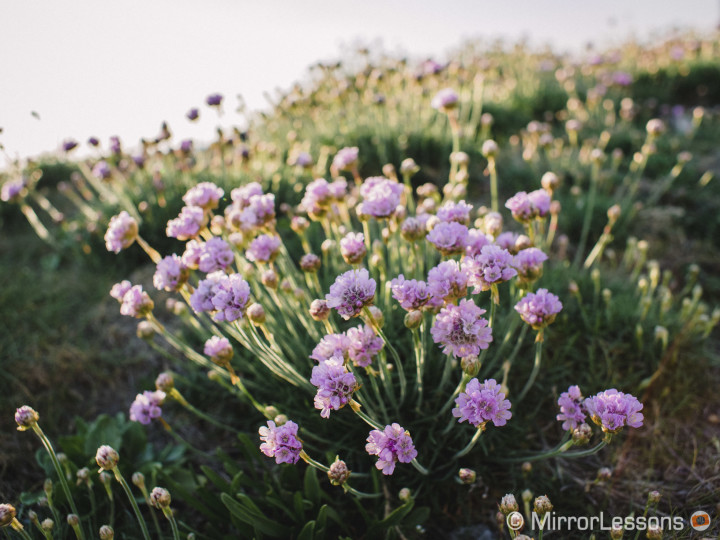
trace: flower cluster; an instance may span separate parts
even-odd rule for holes
[[[541,288],[535,293],[529,292],[516,304],[515,309],[520,315],[523,320],[535,330],[541,330],[554,321],[557,315],[562,309],[562,305],[557,296],[547,291],[547,289]]]
[[[147,391],[137,395],[130,407],[130,420],[144,424],[149,424],[152,419],[159,418],[162,414],[161,406],[166,397],[165,392],[158,390],[156,391]]]
[[[417,451],[414,446],[412,439],[409,433],[396,422],[391,425],[387,425],[383,431],[375,430],[371,431],[367,439],[366,451],[371,455],[379,456],[376,467],[386,475],[391,475],[394,471],[397,462],[408,463],[417,457]]]
[[[159,290],[164,290],[168,291],[179,290],[189,277],[189,269],[184,263],[181,257],[177,256],[176,253],[162,258],[156,265],[156,271],[153,277],[153,284]]]
[[[138,235],[138,225],[136,220],[132,217],[125,210],[116,215],[111,218],[107,231],[104,238],[107,250],[115,253],[119,253],[123,249],[130,247],[135,241]]]
[[[549,193],[544,189],[540,189],[529,193],[523,191],[518,193],[506,201],[505,206],[511,211],[513,218],[522,223],[526,223],[536,218],[541,218],[547,215],[550,209],[551,198]]]
[[[409,311],[419,309],[427,303],[430,298],[430,292],[427,285],[424,281],[413,280],[406,280],[402,274],[390,282],[393,298],[399,301],[402,308]]]
[[[372,304],[375,296],[376,286],[375,280],[370,277],[367,269],[362,268],[358,270],[350,270],[338,276],[326,296],[327,304],[329,308],[335,308],[342,317],[347,320],[353,317],[358,316],[364,307]]]
[[[205,312],[216,311],[214,317],[215,321],[224,321],[231,322],[241,318],[249,301],[250,291],[248,283],[238,274],[227,275],[222,271],[209,273],[206,279],[200,281],[197,288],[190,297],[190,305],[197,312]]]
[[[513,256],[507,250],[495,245],[487,245],[482,248],[479,255],[472,257],[467,257],[463,260],[462,265],[463,270],[468,274],[468,284],[474,287],[473,293],[476,294],[490,289],[492,285],[501,283],[509,280],[518,273],[513,266],[514,262]]]
[[[464,391],[455,400],[457,407],[452,410],[453,416],[457,417],[459,422],[467,421],[476,427],[483,429],[488,422],[492,421],[495,426],[503,426],[512,415],[510,411],[511,403],[506,398],[500,387],[494,379],[487,379],[481,385],[476,377],[468,382]]]
[[[487,349],[492,339],[492,330],[488,325],[488,321],[480,316],[486,312],[480,308],[471,300],[464,299],[457,305],[450,304],[446,306],[439,312],[431,329],[431,334],[434,342],[440,344],[445,354],[451,354],[457,357],[477,356],[481,349]]]
[[[451,220],[450,222],[440,222],[427,234],[426,239],[429,242],[444,255],[450,255],[462,253],[466,250],[468,235],[468,228],[464,225]]]
[[[400,202],[404,189],[403,185],[384,177],[370,177],[365,180],[360,189],[363,200],[357,211],[359,215],[368,215],[379,219],[391,216],[395,211]]]
[[[557,415],[557,420],[563,422],[562,429],[572,431],[581,424],[585,422],[586,416],[582,406],[583,397],[578,386],[570,386],[566,392],[563,392],[558,400],[558,405],[561,413]]]
[[[154,304],[152,300],[149,296],[143,289],[141,285],[132,286],[129,281],[125,280],[114,285],[110,291],[110,295],[121,303],[120,311],[122,315],[140,318],[146,316],[152,311]]]
[[[311,353],[310,358],[322,363],[338,355],[351,360],[356,367],[366,367],[370,365],[374,357],[380,352],[384,344],[381,338],[377,336],[369,325],[363,325],[349,329],[343,333],[325,335]]]
[[[642,404],[634,396],[620,392],[615,389],[609,389],[592,397],[586,398],[583,404],[585,409],[593,422],[602,427],[603,432],[616,433],[626,426],[637,428],[641,427],[643,423]]]
[[[260,445],[260,449],[267,457],[274,457],[277,464],[286,463],[295,464],[299,459],[302,448],[302,442],[298,439],[297,434],[298,428],[297,424],[291,421],[287,421],[283,425],[277,426],[274,421],[267,421],[267,427],[263,426],[259,428],[260,439],[264,443]]]
[[[358,386],[355,376],[345,368],[343,356],[338,354],[320,363],[313,368],[310,382],[318,388],[314,401],[315,408],[320,409],[322,418],[329,418],[331,410],[338,410],[348,403]]]

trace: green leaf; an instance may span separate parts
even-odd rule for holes
[[[387,531],[387,530],[400,524],[405,516],[411,511],[414,505],[414,500],[411,498],[401,506],[393,511],[385,518],[371,527],[368,531],[368,537],[373,538],[379,537],[383,533]]]
[[[231,489],[231,485],[229,482],[208,466],[201,466],[200,468],[207,478],[219,489],[224,492],[230,493]]]
[[[99,447],[103,445],[108,445],[120,452],[122,445],[122,433],[115,419],[103,413],[90,425],[86,437],[84,449],[87,455],[94,455]]]
[[[315,523],[314,521],[310,521],[303,527],[296,540],[314,540]]]
[[[258,532],[277,538],[282,537],[286,538],[290,536],[291,530],[266,517],[247,495],[241,494],[237,494],[238,501],[226,493],[222,493],[221,496],[222,503],[226,506],[233,516],[250,525]]]
[[[319,483],[314,467],[307,467],[305,472],[304,481],[304,495],[315,505],[319,505],[320,503],[321,492]]]
[[[424,524],[430,517],[430,507],[423,506],[414,509],[408,516],[405,520],[403,524],[406,526],[413,527]]]

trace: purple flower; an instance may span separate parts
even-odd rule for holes
[[[214,107],[218,107],[222,104],[223,97],[220,93],[214,93],[209,95],[206,98],[206,104],[209,106]]]
[[[253,240],[246,252],[246,256],[248,260],[256,262],[270,262],[275,258],[281,245],[281,239],[277,236],[271,236],[264,233]]]
[[[515,309],[520,315],[524,322],[530,325],[534,330],[540,330],[550,324],[555,320],[556,316],[562,309],[562,304],[556,295],[549,293],[547,289],[541,288],[535,293],[530,292],[516,304]]]
[[[456,107],[459,100],[459,97],[455,90],[450,88],[446,88],[439,91],[433,98],[431,102],[431,106],[436,109],[443,111],[445,111]]]
[[[210,357],[213,362],[221,365],[227,363],[232,359],[234,352],[232,346],[226,337],[213,336],[205,342],[203,351],[206,356]]]
[[[196,121],[199,117],[199,110],[196,108],[192,108],[186,113],[186,117],[191,121]]]
[[[204,249],[204,243],[198,240],[194,239],[188,241],[185,246],[185,250],[182,256],[182,261],[185,266],[191,269],[198,269],[200,258]]]
[[[297,437],[298,425],[290,420],[278,427],[273,421],[267,421],[267,427],[259,427],[260,440],[265,442],[260,445],[260,449],[266,456],[275,458],[277,464],[286,463],[296,464],[299,458],[302,448],[302,443]]]
[[[112,154],[117,155],[121,154],[121,150],[122,151],[120,138],[117,136],[111,136],[109,139],[109,147]]]
[[[604,432],[616,433],[625,425],[636,428],[641,427],[643,423],[642,404],[632,395],[619,392],[615,389],[609,389],[585,400],[583,403],[588,414],[595,423],[601,426]]]
[[[464,252],[467,244],[468,229],[466,226],[455,222],[440,222],[427,234],[426,239],[444,255],[450,255]]]
[[[481,349],[487,349],[492,340],[492,330],[488,325],[488,321],[480,316],[486,312],[474,304],[471,300],[464,299],[457,305],[447,305],[439,312],[431,329],[431,333],[434,342],[440,344],[444,353],[453,355],[457,357],[477,356]]]
[[[146,159],[144,155],[142,154],[136,154],[132,156],[132,159],[136,166],[141,169],[145,166]]]
[[[425,237],[427,232],[425,226],[425,222],[417,217],[409,217],[402,222],[401,229],[401,234],[404,239],[410,242],[413,242],[421,239]]]
[[[314,401],[315,408],[320,409],[322,418],[329,418],[331,410],[338,410],[347,404],[358,386],[354,375],[345,368],[342,355],[337,355],[313,367],[310,382],[318,388]]]
[[[349,170],[357,165],[359,151],[358,147],[346,147],[339,150],[335,156],[332,163],[332,167],[338,171],[342,171]]]
[[[350,358],[355,366],[361,367],[365,367],[369,366],[373,359],[380,351],[384,345],[383,339],[376,335],[374,331],[368,324],[348,329],[346,333],[349,347],[348,350]]]
[[[409,311],[418,309],[428,302],[430,295],[428,287],[424,281],[413,280],[406,280],[402,273],[390,282],[393,299],[397,299],[402,308]]]
[[[223,321],[232,322],[243,317],[244,311],[248,303],[250,294],[250,289],[248,283],[238,274],[233,274],[228,276],[223,275],[215,288],[213,296],[211,300],[213,307],[217,311],[213,318],[216,321],[222,322]]]
[[[492,237],[475,228],[473,228],[468,230],[465,254],[471,257],[481,254],[479,253],[483,247],[492,243]]]
[[[347,182],[344,178],[340,177],[329,184],[328,188],[332,197],[338,201],[343,199],[347,193]]]
[[[312,156],[307,152],[302,151],[297,154],[292,160],[290,164],[294,166],[298,166],[304,168],[308,168],[312,166],[313,162]]]
[[[466,225],[470,222],[470,213],[472,209],[472,205],[468,204],[464,200],[456,203],[451,201],[444,204],[439,208],[436,215],[439,220],[443,222],[455,222]]]
[[[92,170],[93,175],[97,178],[104,180],[110,178],[112,173],[110,167],[106,161],[102,160],[95,164]]]
[[[206,210],[217,208],[219,201],[224,196],[224,190],[220,188],[211,182],[202,182],[189,189],[182,199],[187,206],[195,206],[200,207]]]
[[[526,222],[532,220],[535,216],[535,209],[528,195],[525,191],[521,191],[506,201],[505,207],[510,210],[514,219],[521,222]]]
[[[540,217],[546,216],[549,211],[551,203],[551,197],[548,191],[542,188],[526,194],[535,210],[536,215]]]
[[[363,198],[363,201],[358,209],[359,214],[369,215],[378,218],[386,218],[392,215],[400,203],[401,197],[404,191],[404,186],[397,182],[384,177],[368,177],[360,187],[360,192]]]
[[[526,282],[532,282],[541,277],[543,268],[543,262],[548,259],[547,255],[538,248],[531,247],[521,250],[515,255],[513,265],[516,269],[520,280]]]
[[[360,314],[364,307],[372,304],[375,296],[376,284],[375,280],[370,277],[367,269],[362,268],[358,270],[350,270],[338,276],[326,296],[327,305],[331,308],[335,308],[342,317],[347,320]]]
[[[226,276],[223,271],[217,271],[207,275],[206,279],[200,281],[197,287],[190,297],[190,304],[195,312],[208,312],[214,310],[213,298],[219,284]]]
[[[198,259],[198,266],[200,271],[207,273],[213,272],[219,270],[224,270],[233,263],[234,257],[232,249],[226,241],[218,237],[213,237],[202,245],[202,250]]]
[[[254,195],[249,198],[247,206],[244,211],[242,221],[252,221],[253,226],[262,226],[274,222],[275,218],[275,194],[259,194]],[[252,220],[247,219],[250,212],[252,215]]]
[[[313,350],[310,358],[315,360],[321,363],[335,356],[340,355],[344,357],[347,355],[350,347],[350,342],[348,336],[344,333],[340,333],[338,334],[331,334],[325,335]]]
[[[263,190],[261,185],[257,182],[251,182],[239,188],[236,188],[231,191],[231,198],[234,204],[240,208],[243,208],[249,205],[251,197],[258,195],[263,195]]]
[[[482,248],[480,254],[474,257],[467,257],[463,260],[462,265],[463,270],[466,271],[469,277],[468,284],[474,287],[473,293],[476,294],[482,291],[489,290],[493,284],[497,284],[509,280],[517,274],[516,270],[512,268],[513,258],[511,254],[506,250],[494,245],[489,245]]]
[[[440,300],[444,302],[453,302],[458,299],[466,297],[467,291],[468,276],[457,261],[451,260],[442,262],[429,271],[427,280],[428,286],[428,290],[432,297]]]
[[[147,391],[137,395],[130,407],[130,420],[146,425],[150,423],[152,419],[159,418],[162,414],[161,406],[166,396],[165,392],[157,390],[158,391]]]
[[[146,316],[154,307],[153,302],[147,293],[143,291],[142,285],[134,285],[123,294],[120,312],[123,315],[139,318]]]
[[[371,431],[367,439],[366,450],[369,454],[378,456],[376,467],[386,475],[391,475],[394,471],[396,462],[409,463],[417,457],[417,452],[414,447],[412,439],[408,431],[405,431],[397,422],[391,425],[387,425],[383,431],[375,430]]]
[[[0,199],[5,202],[18,202],[22,197],[23,192],[26,186],[25,181],[22,177],[17,179],[12,179],[4,183],[0,192]]]
[[[612,78],[613,83],[620,86],[628,86],[633,83],[633,78],[631,74],[627,72],[621,71],[617,71],[613,73]]]
[[[100,143],[99,139],[96,137],[92,136],[88,138],[87,142],[90,146],[97,147]]]
[[[157,264],[155,273],[153,277],[154,286],[159,290],[163,290],[170,291],[179,290],[189,277],[189,269],[183,264],[183,260],[174,253],[161,259]]]
[[[362,261],[367,252],[364,235],[363,233],[355,233],[351,232],[341,239],[340,244],[341,253],[345,261],[349,264],[357,264]]]
[[[127,280],[123,280],[122,282],[117,283],[111,288],[110,295],[118,301],[122,303],[122,300],[125,294],[129,291],[132,286],[131,282]]]
[[[460,393],[455,402],[457,407],[452,410],[453,416],[459,418],[458,422],[466,421],[483,430],[488,422],[492,421],[495,426],[503,426],[512,416],[510,410],[511,404],[494,379],[487,379],[481,385],[477,378],[472,378],[467,384],[464,392]]]
[[[565,430],[572,431],[579,425],[585,422],[586,416],[583,410],[582,403],[583,398],[579,388],[576,384],[575,386],[570,386],[567,392],[562,393],[558,401],[558,405],[560,409],[560,413],[556,417],[558,421],[563,421],[562,428]]]
[[[109,223],[107,231],[104,238],[107,250],[115,253],[119,253],[123,249],[130,247],[135,241],[138,235],[138,225],[136,220],[125,211],[123,211],[119,214],[112,217]]]
[[[76,140],[72,139],[66,139],[62,144],[62,148],[64,152],[69,152],[76,148],[78,146],[78,142]]]
[[[509,231],[501,233],[495,240],[495,245],[503,249],[510,251],[515,251],[515,244],[519,236],[520,235],[514,232]]]
[[[179,240],[188,240],[197,236],[206,223],[206,215],[202,208],[197,206],[184,206],[178,217],[167,222],[166,233],[168,237],[173,237]]]
[[[309,183],[306,188],[305,193],[300,205],[303,210],[312,215],[323,215],[327,210],[332,200],[332,194],[329,183],[324,178],[318,178]]]

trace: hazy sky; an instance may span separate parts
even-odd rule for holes
[[[476,37],[517,39],[525,35],[537,44],[549,42],[563,50],[591,41],[609,43],[632,34],[644,38],[652,30],[666,30],[676,26],[710,30],[720,21],[719,0],[605,0],[596,3],[573,0],[518,0],[514,1],[450,0],[443,2],[424,0],[308,0],[300,1],[180,0],[71,0],[4,0],[0,22],[0,128],[0,140],[11,157],[33,155],[56,148],[68,136],[84,143],[90,135],[98,136],[106,147],[109,135],[119,134],[127,146],[134,146],[141,136],[155,136],[163,119],[168,121],[177,138],[208,139],[219,120],[203,104],[205,95],[222,92],[230,102],[223,123],[227,125],[238,119],[232,112],[240,93],[252,109],[266,105],[262,92],[287,87],[305,75],[307,66],[317,61],[335,59],[359,38],[368,43],[379,40],[387,51],[441,59],[465,38]],[[193,105],[201,108],[201,122],[191,125],[183,116]]]

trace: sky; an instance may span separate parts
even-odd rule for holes
[[[628,37],[646,38],[654,31],[666,31],[676,27],[711,31],[720,21],[719,0],[605,0],[596,3],[573,0],[517,0],[513,1],[449,0],[443,3],[426,0],[271,0],[257,1],[235,0],[115,0],[111,2],[95,0],[5,0],[0,23],[0,139],[8,160],[57,150],[64,139],[72,138],[84,143],[91,135],[99,138],[106,147],[109,136],[118,134],[128,148],[136,145],[140,138],[156,136],[163,121],[168,121],[176,139],[209,140],[219,122],[229,126],[241,120],[233,111],[240,93],[251,110],[268,106],[262,93],[287,88],[306,75],[308,67],[320,60],[336,60],[358,43],[381,45],[386,52],[442,60],[465,39],[502,37],[512,41],[528,37],[533,44],[550,44],[560,51],[581,49],[589,40],[599,45],[615,44]],[[202,105],[206,96],[217,91],[226,96],[229,105],[222,120]],[[201,109],[201,120],[191,125],[183,116],[193,106]]]

